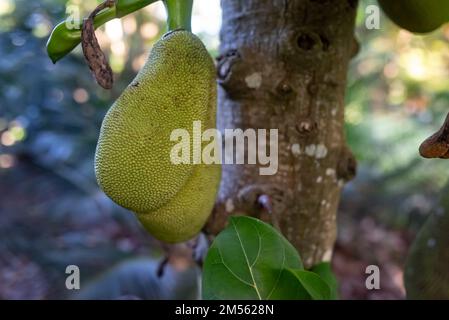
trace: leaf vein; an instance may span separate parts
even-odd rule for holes
[[[249,286],[253,287],[254,286],[250,283],[241,278],[233,272],[229,266],[227,266],[222,256],[219,248],[217,247],[218,252],[220,256],[221,262],[225,267],[231,274],[232,275],[237,279],[243,283]],[[216,264],[221,264],[219,263],[213,263]]]
[[[261,249],[261,236],[257,227],[256,226],[256,230],[258,235],[259,244],[258,242],[258,252],[256,257],[254,261],[251,266],[251,269],[255,265],[260,255]]]
[[[274,284],[272,289],[266,299],[268,300],[271,296],[277,286],[278,283],[280,279],[281,275],[282,274],[285,262],[285,248],[286,247],[282,246],[283,258],[280,270],[278,274],[278,276],[275,283]]]
[[[250,266],[248,258],[245,250],[243,246],[243,244],[241,240],[240,235],[233,220],[231,220],[233,226],[237,235],[243,253],[248,266],[251,277],[254,284],[253,286],[258,296],[259,300],[262,300],[261,296],[258,289],[257,285],[255,281],[254,276],[252,271],[252,267]]]

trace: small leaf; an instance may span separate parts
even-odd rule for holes
[[[80,21],[77,25],[73,25],[73,23],[66,20],[56,25],[51,33],[47,43],[47,53],[54,64],[73,50],[81,41],[81,30],[83,21]],[[109,21],[115,18],[120,18],[138,10],[158,0],[117,0],[115,6],[104,10],[97,15],[94,20],[94,27],[97,28]]]
[[[334,300],[339,298],[338,297],[338,283],[336,278],[333,272],[332,271],[331,264],[328,262],[322,262],[322,263],[315,265],[309,270],[319,275],[328,285],[330,289],[330,299]]]
[[[303,270],[303,265],[297,251],[282,235],[271,226],[257,219],[244,216],[231,217],[228,227],[218,235],[210,248],[204,264],[202,290],[204,299],[297,299],[309,297],[300,284],[286,269],[289,268]]]
[[[324,280],[317,274],[310,271],[303,270],[297,269],[289,269],[290,272],[298,279],[301,284],[310,295],[313,300],[330,300],[330,288]]]
[[[54,28],[47,42],[47,53],[54,64],[74,49],[81,41],[81,32],[83,21],[82,21],[77,25],[73,25],[73,23],[68,23],[68,21],[62,21]],[[114,7],[108,8],[97,15],[94,20],[94,27],[97,28],[108,21],[113,20],[116,16],[116,12]]]
[[[56,26],[53,30],[47,42],[47,53],[54,64],[68,53],[72,51],[81,41],[81,27],[78,29],[73,29],[69,30],[66,25],[65,20]]]

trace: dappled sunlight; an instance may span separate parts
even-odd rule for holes
[[[117,206],[98,188],[94,172],[94,156],[102,120],[112,102],[117,99],[143,66],[153,45],[167,30],[165,23],[167,16],[161,1],[120,19],[114,19],[99,27],[95,33],[114,73],[114,88],[108,92],[96,84],[86,63],[80,45],[54,65],[47,56],[45,45],[52,28],[67,16],[65,1],[0,0],[0,138],[0,243],[7,243],[7,250],[1,253],[6,259],[0,259],[0,279],[9,285],[0,286],[0,300],[15,297],[38,298],[71,298],[72,293],[57,285],[66,275],[55,272],[75,259],[86,269],[90,289],[81,294],[94,298],[100,285],[106,288],[101,294],[109,298],[120,298],[117,282],[134,279],[134,270],[138,271],[138,281],[148,267],[155,270],[164,253],[159,243],[149,236],[126,210]],[[342,285],[342,298],[404,298],[403,267],[407,251],[419,228],[435,207],[442,187],[447,182],[448,160],[420,158],[418,149],[421,142],[440,127],[449,109],[449,25],[425,36],[416,35],[398,28],[382,14],[380,30],[366,30],[362,7],[357,16],[356,36],[362,47],[349,68],[344,111],[346,138],[358,162],[358,176],[344,188],[339,213],[339,233],[334,264]],[[131,284],[143,290],[143,297],[196,298],[197,268],[185,248],[179,249],[171,260],[167,277],[145,279],[154,290],[150,292],[144,291],[136,281]],[[221,12],[219,0],[194,0],[192,30],[203,42],[214,59],[219,55]],[[360,269],[373,261],[385,265],[385,289],[377,293],[368,293],[360,284]],[[79,9],[81,19],[94,9],[99,1],[70,0],[66,3]],[[300,155],[305,146],[294,144],[290,147],[294,156]],[[17,282],[12,281],[28,269],[37,279],[23,277]],[[324,175],[312,180],[323,183]],[[337,109],[328,105],[329,114]],[[232,201],[225,206],[233,207]]]

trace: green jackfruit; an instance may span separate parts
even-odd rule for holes
[[[107,113],[103,122],[97,147],[95,161],[95,170],[98,183],[105,193],[118,204],[135,212],[146,228],[155,236],[164,241],[177,242],[186,240],[198,233],[205,222],[212,209],[220,178],[220,165],[174,164],[170,158],[171,150],[175,143],[169,139],[175,129],[186,129],[191,135],[193,121],[201,121],[203,129],[215,128],[216,116],[216,80],[214,64],[202,42],[194,35],[188,31],[178,30],[166,34],[154,46],[146,63],[133,81],[123,92]]]
[[[449,21],[449,1],[445,0],[379,0],[379,3],[384,11],[395,24],[409,31],[416,33],[427,33],[435,30],[444,23]]]

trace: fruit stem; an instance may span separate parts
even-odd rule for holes
[[[191,32],[191,20],[192,12],[193,0],[163,0],[167,11],[167,17],[168,31],[172,31],[178,29],[183,29]]]

